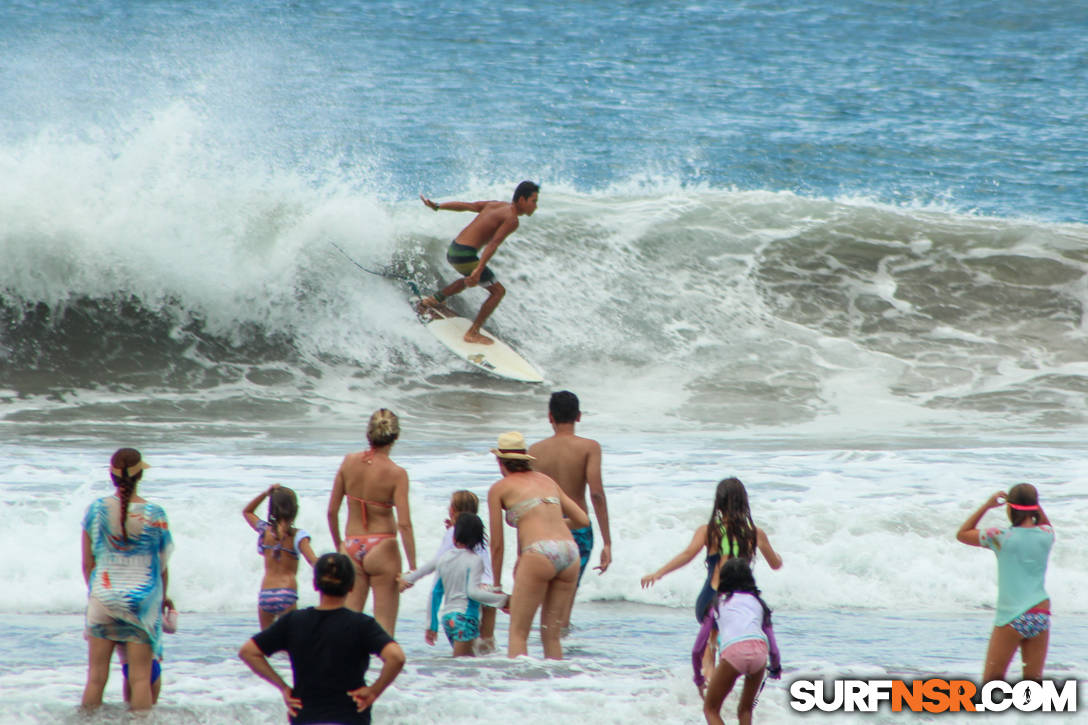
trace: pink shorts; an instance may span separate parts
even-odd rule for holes
[[[740,641],[730,645],[721,651],[720,658],[726,660],[739,674],[756,674],[765,667],[768,659],[768,646],[766,642],[756,639],[749,639]]]

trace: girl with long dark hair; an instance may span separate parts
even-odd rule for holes
[[[705,548],[706,579],[696,601],[695,616],[701,627],[693,654],[694,680],[701,692],[704,687],[707,673],[714,669],[714,652],[712,632],[712,620],[707,617],[717,589],[719,568],[724,560],[737,558],[752,563],[758,550],[771,568],[777,570],[782,566],[782,559],[772,547],[765,532],[753,522],[746,489],[739,479],[732,477],[721,480],[716,489],[713,507],[708,522],[696,529],[688,546],[658,570],[643,577],[641,581],[643,588],[650,587],[667,574],[688,564]]]

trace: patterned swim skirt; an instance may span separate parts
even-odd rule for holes
[[[1032,612],[1030,611],[1013,619],[1009,624],[1016,632],[1026,639],[1031,639],[1046,631],[1050,628],[1050,621],[1051,617],[1049,613],[1041,612]]]
[[[464,613],[454,612],[442,617],[442,625],[448,640],[452,644],[456,642],[469,642],[479,637],[479,619]]]

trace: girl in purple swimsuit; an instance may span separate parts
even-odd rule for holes
[[[261,628],[265,629],[285,613],[294,609],[298,598],[297,573],[300,553],[312,567],[317,560],[311,546],[311,537],[306,531],[293,527],[298,510],[297,497],[291,489],[274,484],[256,497],[243,509],[243,515],[247,522],[258,534],[257,551],[264,558],[265,570],[258,601],[258,615]],[[267,496],[268,500],[268,521],[261,520],[254,511]]]

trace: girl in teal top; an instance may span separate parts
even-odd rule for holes
[[[1004,679],[1008,667],[1017,649],[1021,650],[1024,680],[1042,679],[1049,639],[1050,617],[1050,601],[1044,586],[1048,557],[1054,541],[1054,533],[1049,520],[1039,504],[1037,491],[1031,484],[1023,483],[1013,486],[1008,493],[996,492],[966,520],[957,533],[957,540],[970,545],[988,548],[996,553],[998,565],[998,597],[994,627],[987,652],[983,676],[985,682]],[[977,525],[986,512],[1001,505],[1005,506],[1012,527],[980,530]]]

